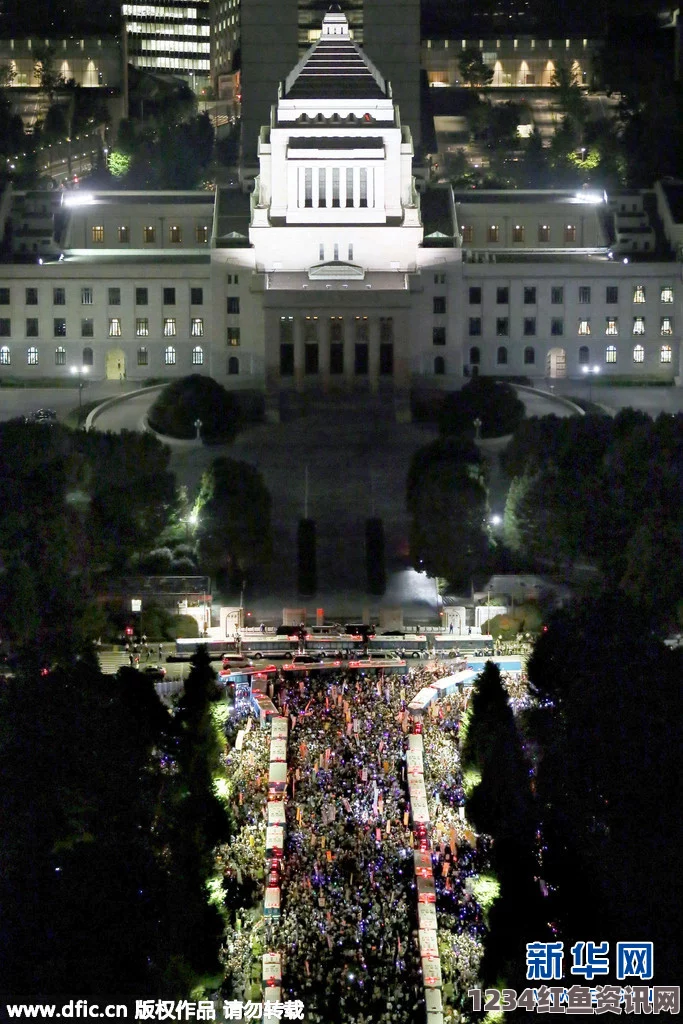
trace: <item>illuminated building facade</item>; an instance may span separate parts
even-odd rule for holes
[[[683,186],[665,181],[651,193],[627,192],[610,198],[584,191],[470,191],[454,194],[448,186],[419,193],[412,173],[413,143],[387,80],[352,39],[343,13],[326,14],[320,39],[282,82],[277,100],[258,136],[258,173],[253,194],[222,186],[214,193],[37,193],[2,197],[6,261],[0,268],[0,375],[27,379],[69,375],[72,367],[87,366],[91,377],[140,380],[207,373],[228,386],[264,390],[272,402],[285,392],[374,391],[406,411],[408,393],[415,388],[454,388],[476,373],[542,379],[591,374],[682,382],[683,281],[678,256],[683,250]]]
[[[194,84],[208,82],[210,73],[210,15],[209,0],[165,0],[161,3],[124,3],[121,8],[127,39],[128,60],[136,67],[156,72],[167,72],[186,77]]]

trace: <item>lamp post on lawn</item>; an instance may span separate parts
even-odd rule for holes
[[[600,365],[590,366],[585,364],[582,368],[583,375],[587,375],[589,392],[589,402],[592,403],[592,385],[593,375],[596,375],[600,373]]]
[[[87,375],[88,370],[88,366],[72,366],[70,369],[71,375],[78,375],[79,403],[79,415],[82,408],[82,390],[84,386],[83,376]]]

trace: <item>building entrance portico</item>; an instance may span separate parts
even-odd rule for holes
[[[549,350],[546,359],[546,376],[552,379],[564,378],[566,375],[566,353],[564,348],[557,347]]]
[[[383,385],[406,386],[408,360],[401,358],[396,316],[354,312],[331,312],[319,309],[311,312],[279,312],[266,319],[266,359],[270,381],[274,387],[298,389],[319,388],[323,391],[351,388],[358,390],[377,391]]]
[[[106,359],[106,376],[107,380],[123,380],[126,375],[126,359],[124,351],[120,348],[107,350]]]

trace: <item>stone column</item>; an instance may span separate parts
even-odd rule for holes
[[[358,208],[360,205],[360,168],[354,165],[353,170],[353,204],[354,208]]]
[[[302,209],[305,207],[305,169],[303,166],[299,166],[298,171],[298,207]]]
[[[327,165],[324,169],[325,181],[325,206],[328,208],[332,207],[332,197],[333,193],[332,180],[332,167]]]

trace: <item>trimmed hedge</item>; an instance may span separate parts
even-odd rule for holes
[[[238,403],[233,395],[209,376],[194,374],[171,383],[161,392],[149,411],[148,421],[153,430],[161,434],[180,439],[193,439],[196,435],[195,420],[201,420],[201,438],[209,442],[233,440],[237,432],[241,421]]]
[[[438,423],[441,434],[475,433],[474,420],[478,418],[481,422],[480,436],[484,438],[503,436],[513,434],[525,416],[524,404],[510,385],[485,377],[476,377],[471,380],[459,391],[446,395],[439,414]]]

